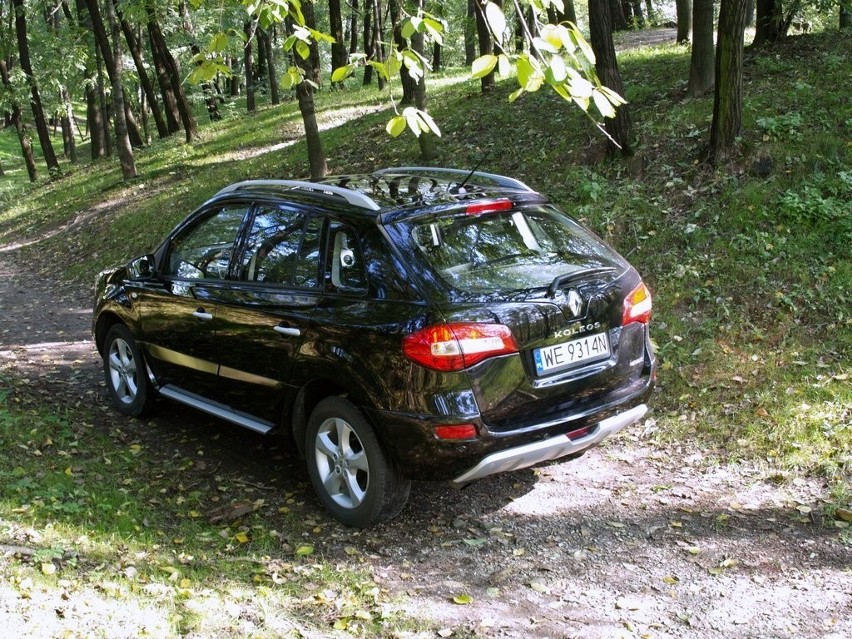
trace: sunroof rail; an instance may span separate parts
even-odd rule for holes
[[[302,190],[320,194],[331,194],[342,197],[348,204],[376,212],[382,208],[371,198],[357,191],[324,183],[293,180],[281,180],[272,179],[268,180],[251,180],[240,182],[230,185],[219,191],[216,195],[221,195],[249,187],[258,186],[262,187],[266,186],[284,188],[294,190]]]
[[[430,167],[421,167],[414,166],[410,167],[403,167],[389,168],[376,171],[372,175],[381,176],[394,173],[430,176],[434,176],[440,174],[445,174],[465,178],[469,176],[472,178],[484,178],[501,187],[530,192],[534,191],[531,187],[516,179],[501,175],[477,171],[472,172],[462,169]]]

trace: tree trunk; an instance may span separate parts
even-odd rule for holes
[[[351,0],[350,7],[351,5],[350,25],[349,36],[350,34],[349,52],[350,56],[358,51],[358,26],[359,4],[358,0]]]
[[[656,12],[653,6],[652,0],[646,0],[646,10],[647,18],[649,23],[654,24],[657,17]]]
[[[219,105],[216,92],[211,82],[204,80],[200,84],[204,97],[209,119],[212,122],[220,120],[222,116],[219,111]],[[183,23],[184,32],[189,35],[191,39],[190,50],[194,56],[200,56],[201,49],[197,42],[194,24],[191,18],[187,4],[185,0],[180,0],[179,5],[179,9]],[[196,62],[196,66],[200,66],[202,63],[200,60]]]
[[[169,134],[175,133],[181,129],[180,114],[178,109],[177,102],[170,80],[159,42],[156,38],[153,28],[157,28],[156,21],[149,18],[147,29],[149,42],[158,85],[163,102],[164,113]],[[148,15],[153,17],[152,12]]]
[[[470,67],[476,58],[477,42],[477,0],[467,0],[467,10],[464,33],[465,51],[465,62],[466,66]]]
[[[727,160],[741,131],[742,119],[743,77],[742,77],[744,33],[747,0],[722,0],[719,19],[715,68],[715,92],[712,125],[711,123],[709,160],[715,164]]]
[[[123,86],[121,82],[121,76],[122,56],[120,46],[120,30],[115,16],[112,2],[106,2],[107,17],[111,27],[113,41],[111,46],[100,12],[97,0],[87,0],[87,4],[91,18],[95,40],[101,52],[111,84],[112,92],[112,102],[114,110],[114,122],[119,159],[124,179],[128,179],[138,177],[131,143],[129,138]]]
[[[754,39],[752,45],[759,46],[778,41],[782,33],[781,29],[783,20],[782,8],[782,4],[781,0],[756,0],[756,10],[755,33]]]
[[[852,28],[852,8],[849,6],[841,3],[839,11],[839,29],[845,29]]]
[[[394,45],[396,49],[401,50],[405,48],[407,44],[401,33],[401,23],[400,25],[401,13],[399,3],[395,0],[389,0],[389,16],[391,21],[391,25]],[[403,94],[400,103],[406,105],[414,104],[416,99],[416,92],[417,84],[412,78],[406,66],[402,65],[400,69],[400,77]]]
[[[692,0],[676,0],[676,8],[677,26],[676,43],[688,43],[690,39],[690,32],[692,25]]]
[[[424,131],[418,136],[418,140],[422,159],[428,161],[433,159],[436,155],[435,136],[431,131]],[[415,104],[418,110],[427,112],[427,105],[425,75],[424,73],[419,79],[415,87]],[[421,56],[423,56],[424,50],[424,34],[417,32],[413,34],[411,39],[412,49]],[[418,0],[418,9],[422,10],[424,0]]]
[[[635,22],[635,26],[641,28],[645,28],[645,19],[642,12],[642,0],[632,0],[632,5]]]
[[[11,0],[15,13],[15,27],[17,38],[20,65],[26,76],[30,87],[31,99],[31,107],[35,125],[46,164],[50,172],[61,172],[52,144],[39,92],[31,64],[27,37],[26,16],[23,0]]]
[[[304,125],[310,170],[311,179],[317,179],[325,176],[328,172],[326,160],[319,133],[315,109],[313,88],[308,82],[302,81],[297,87],[297,98]],[[315,16],[312,2],[308,0],[303,0],[302,9],[306,25],[312,29],[316,28]],[[310,68],[312,64],[311,56],[306,61],[297,55],[295,60],[303,70],[307,78],[314,76],[315,70]]]
[[[714,44],[713,40],[714,10],[714,0],[694,0],[693,33],[693,40],[690,65],[690,72],[687,93],[689,97],[699,97],[705,95],[713,88],[714,78]]]
[[[480,56],[494,54],[495,47],[491,31],[485,18],[484,11],[481,5],[475,2],[475,12],[476,31]],[[495,72],[494,71],[481,78],[481,89],[482,93],[490,93],[495,87]],[[495,3],[502,7],[502,0]]]
[[[265,33],[266,45],[267,66],[269,73],[270,101],[274,105],[278,105],[281,101],[277,73],[275,65],[274,44],[275,28],[273,25],[270,32]]]
[[[624,12],[623,6],[620,0],[609,0],[610,24],[611,26],[610,31],[623,31],[628,29],[627,17]],[[601,2],[607,2],[607,0],[590,0],[590,3]]]
[[[256,113],[255,87],[253,65],[253,49],[254,33],[257,27],[257,22],[253,20],[244,24],[244,30],[246,37],[246,42],[244,48],[244,70],[246,90],[246,108],[248,113]]]
[[[371,41],[372,33],[372,19],[373,13],[372,6],[375,0],[365,0],[365,5],[363,17],[363,51],[367,60],[371,59],[372,53],[372,45]],[[363,80],[363,85],[366,86],[372,84],[373,67],[367,64],[364,69]]]
[[[330,35],[336,40],[331,46],[331,69],[332,73],[338,68],[348,65],[348,53],[344,33],[341,6],[340,0],[328,0],[329,13]]]
[[[601,81],[604,85],[623,96],[624,92],[619,70],[612,37],[611,18],[610,10],[611,4],[605,0],[601,1],[594,1],[589,2],[589,23],[591,43],[596,59],[596,71]],[[622,105],[617,108],[615,118],[606,118],[605,129],[610,138],[607,148],[609,154],[627,156],[632,155],[632,150],[629,144],[631,125],[630,114],[627,105]]]
[[[144,65],[141,45],[132,27],[118,8],[118,0],[114,0],[117,16],[120,22],[123,33],[134,61],[139,81],[154,119],[159,138],[164,139],[170,135],[168,127],[156,98],[153,86]]]
[[[12,101],[11,106],[11,118],[16,130],[30,181],[35,183],[38,179],[38,172],[33,153],[31,141],[27,132],[25,124],[22,117],[20,106],[17,102]],[[8,70],[5,60],[0,57],[0,78],[4,87],[11,92],[10,81]]]
[[[77,164],[76,143],[74,133],[74,123],[73,106],[66,87],[62,86],[60,90],[60,95],[63,105],[62,123],[63,139],[63,145],[66,158],[73,164]]]
[[[182,81],[178,67],[168,47],[157,20],[154,3],[149,1],[146,5],[148,20],[148,30],[152,45],[152,53],[159,58],[164,70],[166,80],[171,89],[182,126],[184,126],[186,143],[190,143],[197,133],[195,120],[184,91]],[[156,53],[153,52],[156,47]]]

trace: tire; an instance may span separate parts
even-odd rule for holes
[[[308,472],[315,490],[321,501],[334,518],[348,526],[362,528],[391,519],[400,513],[408,501],[411,482],[402,476],[382,448],[374,432],[358,409],[347,400],[332,396],[320,402],[311,414],[306,431],[305,449]]]
[[[109,329],[103,349],[103,365],[105,380],[111,399],[118,411],[126,415],[136,417],[143,415],[150,407],[149,395],[151,391],[143,356],[134,338],[126,326],[118,324]]]

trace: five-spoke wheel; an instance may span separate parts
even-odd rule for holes
[[[110,395],[119,411],[129,416],[140,416],[147,408],[148,383],[144,363],[140,350],[130,332],[125,326],[119,324],[112,327],[107,335],[103,350],[103,364],[105,378]]]
[[[363,527],[390,519],[400,512],[407,502],[411,482],[403,477],[387,457],[373,431],[358,409],[347,400],[335,396],[321,401],[311,414],[306,433],[306,455],[309,474],[318,496],[329,511],[340,521],[350,526]]]

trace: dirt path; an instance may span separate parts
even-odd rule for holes
[[[811,479],[776,483],[758,468],[716,460],[687,443],[668,449],[653,443],[653,419],[575,461],[483,480],[460,492],[438,484],[415,484],[409,506],[398,520],[367,532],[351,531],[328,521],[312,497],[299,461],[267,447],[261,438],[176,407],[146,424],[150,447],[205,444],[206,474],[295,494],[306,519],[321,522],[324,532],[311,542],[330,560],[346,563],[354,547],[360,567],[368,566],[385,589],[403,598],[412,617],[426,619],[462,636],[501,637],[696,637],[816,637],[838,639],[852,637],[852,551],[835,528],[819,519],[821,486]],[[106,407],[99,362],[89,338],[89,292],[73,289],[54,290],[49,282],[28,280],[18,252],[0,250],[0,370],[24,383],[25,392],[57,406],[93,405],[105,429],[132,425]]]

